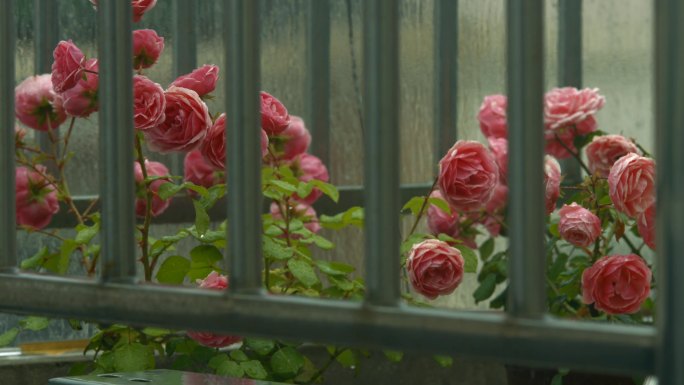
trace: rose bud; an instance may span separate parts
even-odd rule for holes
[[[156,5],[157,0],[131,0],[131,6],[133,15],[132,16],[132,21],[137,22],[141,20],[142,16]],[[95,7],[98,5],[98,0],[89,0]]]
[[[52,128],[56,128],[66,120],[66,116],[63,109],[62,102],[62,98],[53,91],[49,73],[42,75],[28,77],[15,88],[15,115],[18,120],[25,125],[36,130],[45,131]]]
[[[653,159],[640,156],[634,153],[630,153],[622,157],[616,161],[611,169],[608,177],[609,191],[609,195],[614,205],[617,210],[624,213],[630,217],[635,218],[655,202],[655,163]]]
[[[146,201],[147,190],[144,183],[145,179],[140,166],[139,162],[134,162],[134,176],[136,184],[136,200],[135,205],[136,215],[140,217],[145,217],[147,208]],[[158,194],[160,186],[171,181],[170,177],[169,179],[156,179],[150,183],[149,188],[152,192],[151,211],[151,215],[155,217],[163,213],[168,207],[172,198],[166,199],[162,199]],[[170,176],[168,168],[163,164],[158,162],[145,160],[145,165],[147,177]]]
[[[36,168],[38,171],[23,167],[17,167],[15,171],[15,197],[16,221],[18,225],[25,226],[34,229],[41,229],[45,227],[50,223],[52,216],[59,211],[59,207],[56,188],[49,180],[45,178],[46,170],[45,166],[37,165]]]
[[[564,205],[559,211],[560,219],[558,227],[561,238],[573,245],[580,247],[587,247],[594,243],[601,233],[601,223],[599,218],[594,214],[585,208],[574,202],[570,205]]]
[[[303,153],[295,158],[290,165],[295,176],[302,182],[308,182],[314,179],[322,181],[327,183],[329,180],[329,175],[326,167],[319,158],[307,153]],[[322,194],[321,190],[317,188],[313,188],[310,194],[305,197],[301,197],[295,193],[294,198],[299,201],[308,205],[313,205],[313,203],[319,199]]]
[[[655,203],[650,206],[642,213],[641,213],[637,219],[637,225],[638,231],[646,245],[653,250],[656,250],[655,237]]]
[[[459,140],[454,145],[439,162],[439,188],[446,201],[453,207],[461,211],[477,210],[483,207],[490,198],[499,180],[499,170],[493,157],[483,145],[477,142]]]
[[[585,304],[594,304],[596,308],[609,314],[629,314],[637,312],[650,293],[650,285],[652,273],[641,257],[634,254],[626,255],[611,255],[602,257],[590,267],[585,270],[582,275],[582,299]]]
[[[547,155],[545,156],[544,175],[545,197],[545,207],[547,215],[551,214],[555,209],[557,201],[560,195],[561,170],[558,161],[551,156]]]
[[[242,341],[242,337],[238,336],[221,335],[208,332],[187,331],[187,336],[205,346],[216,348],[228,346],[236,343]],[[212,290],[226,290],[228,287],[228,278],[213,271],[203,280],[196,280],[200,288]]]
[[[99,109],[98,98],[99,77],[97,73],[84,72],[83,76],[75,86],[65,91],[60,95],[63,100],[63,108],[68,115],[76,117],[86,117]],[[97,72],[99,69],[98,59],[88,59],[85,64],[85,68],[90,71]]]
[[[164,47],[164,38],[159,36],[155,30],[149,29],[142,29],[138,30],[134,30],[132,34],[133,56],[133,69],[138,70],[150,67],[155,64],[163,51]]]
[[[626,138],[620,135],[606,135],[594,137],[591,143],[586,146],[585,151],[588,162],[588,166],[591,172],[601,177],[607,178],[614,163],[623,156],[629,153],[638,153],[637,146]]]
[[[205,160],[202,154],[199,150],[194,150],[187,153],[184,159],[184,179],[197,185],[209,188],[210,187],[217,184],[224,183],[224,178],[222,178],[220,172],[215,171],[214,167]]]
[[[318,233],[321,229],[316,212],[311,206],[300,203],[296,203],[296,206],[287,208],[287,214],[290,219],[295,218],[302,220],[304,227],[313,233]],[[285,206],[276,202],[272,202],[270,208],[270,212],[274,220],[284,220],[284,216],[286,208]],[[298,234],[294,234],[291,236],[295,239],[302,237]]]
[[[406,266],[411,284],[414,290],[419,293],[430,299],[434,299],[438,296],[451,294],[456,288],[461,283],[464,271],[464,260],[459,250],[442,241],[434,239],[429,239],[413,245],[409,253]]]
[[[173,86],[165,91],[165,117],[164,121],[145,131],[148,146],[154,151],[165,153],[170,152],[187,152],[199,146],[212,124],[211,118],[207,107],[194,90]]]
[[[219,67],[215,65],[204,65],[188,74],[180,76],[170,85],[173,86],[181,87],[193,90],[201,97],[214,91],[219,75]]]
[[[287,128],[290,122],[290,118],[287,110],[283,104],[278,99],[267,93],[262,91],[260,94],[261,106],[262,129],[264,129],[268,135],[279,135]]]
[[[285,159],[291,160],[298,155],[306,152],[311,142],[311,136],[305,125],[301,117],[290,115],[290,123],[286,129],[280,134],[284,142],[282,147],[283,157]]]
[[[482,103],[477,116],[481,130],[485,137],[490,138],[507,138],[508,133],[507,128],[507,117],[506,113],[507,107],[507,97],[504,95],[500,95],[490,95],[485,97]]]
[[[166,99],[164,91],[160,85],[141,75],[134,75],[133,80],[134,106],[134,127],[139,130],[143,131],[154,127],[162,123],[165,119]]]
[[[52,67],[51,82],[56,93],[61,93],[75,86],[81,78],[86,60],[84,55],[80,49],[70,40],[68,41],[60,41],[53,52],[54,61]]]

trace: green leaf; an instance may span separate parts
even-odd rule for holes
[[[468,247],[464,245],[456,245],[452,247],[454,247],[460,251],[464,259],[464,272],[469,273],[477,273],[478,259],[475,253]]]
[[[172,333],[172,331],[168,329],[157,328],[151,327],[147,327],[142,329],[142,332],[146,335],[153,337],[159,337],[168,335]]]
[[[272,355],[270,362],[271,368],[276,374],[290,378],[296,376],[299,371],[304,365],[304,357],[297,350],[292,347],[284,347]]]
[[[493,238],[489,238],[484,242],[483,242],[479,249],[480,257],[483,261],[488,259],[492,254],[495,246]]]
[[[85,226],[81,225],[77,226],[78,232],[75,239],[75,242],[80,245],[89,243],[98,233],[100,229],[99,221],[91,226]]]
[[[300,182],[297,188],[297,194],[300,198],[304,198],[308,197],[311,193],[313,189],[313,182],[312,184],[310,180],[309,182]]]
[[[329,250],[334,248],[334,244],[332,242],[321,236],[314,234],[312,238],[313,242],[320,248],[324,250]]]
[[[392,362],[399,362],[402,360],[404,353],[400,351],[388,350],[383,350],[384,355]]]
[[[557,254],[556,259],[550,267],[548,274],[549,279],[554,280],[562,273],[565,269],[566,264],[569,258],[568,254]]]
[[[192,201],[195,209],[195,228],[198,233],[201,236],[205,234],[209,228],[210,220],[205,208],[197,201]]]
[[[218,375],[232,377],[236,377],[238,378],[243,376],[245,372],[241,365],[233,361],[227,360],[222,362],[217,366],[216,370],[216,374]]]
[[[552,223],[549,227],[549,231],[554,237],[559,238],[560,238],[559,228],[558,227],[558,223]]]
[[[486,276],[478,288],[473,292],[473,296],[476,302],[480,302],[485,300],[489,298],[493,293],[495,289],[496,285],[496,274],[491,273]]]
[[[248,361],[249,359],[245,353],[241,350],[234,350],[230,352],[230,357],[235,361],[239,362]]]
[[[133,343],[125,345],[118,349],[113,351],[113,364],[116,371],[127,372],[145,370],[154,368],[154,357],[153,350],[150,346],[146,346],[139,343]]]
[[[45,261],[48,254],[48,249],[45,245],[35,254],[27,259],[21,261],[20,265],[21,269],[31,269],[40,267]]]
[[[221,252],[215,246],[211,245],[203,244],[192,249],[190,253],[191,257],[191,265],[187,276],[190,280],[203,279],[212,271],[220,271],[220,268],[215,264],[220,261],[221,261],[223,257]]]
[[[364,213],[363,208],[356,206],[350,208],[346,211],[332,216],[323,215],[319,216],[319,222],[323,227],[338,230],[343,228],[349,225],[353,225],[358,227],[362,227],[364,222]]]
[[[156,275],[157,282],[168,284],[182,284],[186,275],[190,270],[191,266],[191,261],[184,257],[180,256],[170,256],[163,261]]]
[[[350,349],[345,349],[341,354],[337,356],[336,361],[346,368],[355,368],[358,364],[358,358],[355,352]]]
[[[279,260],[287,260],[293,256],[292,250],[281,244],[270,237],[263,237],[263,251],[265,257],[274,259]]]
[[[314,179],[308,183],[311,183],[321,191],[321,192],[329,197],[336,203],[339,201],[339,192],[337,188],[333,185],[320,180]]]
[[[287,182],[280,180],[274,179],[269,182],[283,192],[288,193],[294,193],[297,191],[297,187]]]
[[[208,367],[216,370],[220,365],[227,361],[230,361],[229,357],[224,353],[219,353],[210,359],[207,364]]]
[[[56,272],[60,274],[65,274],[68,269],[71,256],[78,246],[78,245],[74,240],[66,239],[62,244],[59,257],[57,261]]]
[[[254,379],[265,379],[268,375],[260,361],[254,360],[243,362],[239,364],[240,366],[248,376]]]
[[[350,265],[338,262],[333,262],[318,260],[314,262],[321,272],[327,275],[338,276],[345,276],[355,271],[354,267]]]
[[[4,347],[9,345],[13,343],[20,331],[17,327],[9,329],[2,334],[0,336],[0,347]]]
[[[320,282],[315,272],[312,267],[308,263],[301,260],[295,259],[290,259],[287,264],[289,269],[296,278],[303,284],[308,287],[310,287]]]
[[[42,317],[33,316],[29,316],[21,320],[18,324],[24,329],[35,331],[39,331],[44,329],[48,327],[49,323],[49,319]]]
[[[177,184],[168,182],[163,184],[159,186],[158,193],[159,197],[164,200],[169,199],[185,187],[184,184],[178,185]]]
[[[88,374],[93,368],[93,363],[91,362],[77,362],[73,364],[72,364],[67,374],[69,376],[79,376]]]
[[[353,282],[344,277],[328,276],[328,280],[336,287],[345,292],[346,292],[350,291],[354,289],[354,285]]]
[[[425,197],[413,197],[403,206],[401,211],[403,211],[410,210],[413,215],[416,216],[418,215],[425,199]]]
[[[428,199],[428,203],[437,207],[445,213],[449,215],[451,214],[451,208],[447,202],[444,199],[435,197],[431,197]]]
[[[426,234],[425,234],[416,233],[411,235],[401,244],[400,249],[400,253],[403,254],[407,253],[412,247],[415,244],[421,242],[427,238],[431,237],[430,236]]]
[[[434,355],[433,357],[437,363],[441,366],[445,368],[451,367],[453,364],[453,360],[451,357],[442,355]]]
[[[275,345],[274,340],[260,339],[250,338],[244,340],[245,345],[259,355],[264,356],[270,353],[274,349]]]

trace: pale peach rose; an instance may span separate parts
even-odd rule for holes
[[[588,166],[591,172],[599,176],[607,178],[613,165],[619,158],[629,153],[638,153],[637,146],[632,142],[626,138],[620,135],[605,135],[594,137],[592,141],[586,146],[585,151],[588,162]]]
[[[601,223],[599,218],[590,211],[574,202],[570,205],[564,205],[559,211],[560,220],[558,228],[561,238],[574,245],[580,247],[588,247],[594,243],[601,233]]]
[[[406,264],[409,279],[414,290],[419,293],[430,299],[434,299],[438,296],[451,294],[458,286],[462,281],[464,270],[464,260],[459,250],[442,241],[435,239],[429,239],[413,245],[410,251]]]
[[[608,177],[609,193],[611,199],[616,209],[633,218],[635,218],[655,202],[655,163],[653,159],[640,156],[634,153],[629,153],[616,161],[611,169]]]
[[[504,95],[500,95],[490,95],[485,97],[480,107],[477,117],[482,133],[488,138],[507,138],[508,133],[507,128],[507,117],[506,113],[507,107],[507,97]]]
[[[582,292],[583,302],[587,304],[594,304],[595,308],[610,314],[629,314],[637,312],[650,293],[650,286],[652,273],[641,257],[634,254],[626,255],[610,255],[602,257],[590,267],[585,270],[582,275]]]

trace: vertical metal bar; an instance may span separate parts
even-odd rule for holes
[[[582,87],[582,0],[559,0],[558,17],[559,28],[558,33],[558,84],[562,87],[569,86],[578,88]],[[580,164],[573,158],[560,161],[562,169],[565,175],[564,179],[564,183],[571,184],[576,184],[582,181]]]
[[[372,305],[391,306],[398,304],[399,292],[399,226],[398,222],[399,196],[399,119],[399,89],[398,20],[399,16],[397,0],[365,0],[364,5],[364,82],[365,126],[368,131],[365,143],[365,151],[366,225],[365,229],[367,302]]]
[[[458,63],[458,0],[437,0],[434,6],[435,34],[434,56],[435,68],[435,98],[434,161],[437,170],[439,160],[450,148],[456,140],[457,136],[457,85]]]
[[[657,220],[656,224],[658,253],[658,315],[657,320],[658,332],[656,356],[657,360],[657,373],[660,384],[684,384],[684,330],[682,326],[684,322],[684,281],[679,273],[684,270],[684,261],[679,256],[684,248],[684,239],[681,234],[684,230],[684,173],[680,170],[684,160],[684,129],[684,111],[681,107],[684,103],[684,73],[680,70],[684,64],[684,25],[681,21],[684,17],[684,4],[679,0],[657,0],[655,4],[655,59],[656,91],[655,98],[657,173]]]
[[[543,205],[538,204],[543,201],[543,87],[544,83],[543,68],[543,15],[544,0],[508,0],[507,19],[507,70],[509,149],[509,230],[510,269],[509,288],[509,311],[512,316],[533,318],[543,316],[545,307],[545,292],[544,220]]]
[[[115,0],[98,0],[99,56],[99,93],[100,109],[99,113],[100,159],[100,192],[102,204],[102,244],[103,248],[101,280],[112,282],[133,282],[136,276],[136,262],[134,230],[135,223],[134,212],[133,152],[134,135],[133,128],[132,60],[131,25],[132,14],[130,2]]]
[[[322,160],[325,164],[329,164],[330,131],[330,121],[329,116],[330,110],[330,0],[316,0],[308,2],[309,8],[307,56],[308,67],[307,76],[307,98],[308,109],[307,124],[312,133],[312,153]]]
[[[262,286],[261,233],[261,224],[260,217],[262,202],[260,171],[261,162],[260,141],[260,105],[258,93],[260,69],[259,32],[259,2],[250,0],[226,0],[227,8],[225,24],[226,61],[229,73],[226,78],[227,100],[227,131],[228,187],[228,215],[229,221],[228,232],[231,281],[231,289],[236,292],[259,292]]]
[[[8,0],[3,3],[3,9],[0,13],[0,52],[4,52],[4,56],[0,62],[0,129],[0,170],[0,271],[5,272],[15,271],[17,265],[16,248],[15,180],[14,143],[15,139],[14,128],[15,121],[14,102],[15,74],[15,58],[16,28],[15,23],[14,0]]]

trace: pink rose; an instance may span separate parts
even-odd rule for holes
[[[54,61],[52,67],[51,81],[55,92],[60,93],[75,86],[82,77],[83,70],[85,63],[85,57],[81,50],[70,40],[68,41],[60,41],[53,52]]]
[[[97,73],[99,69],[98,59],[88,59],[83,68],[96,73],[84,72],[82,76],[75,86],[65,91],[60,95],[63,100],[63,108],[68,115],[78,117],[86,117],[99,109],[98,98],[99,77]]]
[[[461,282],[464,271],[464,260],[459,250],[450,246],[445,242],[434,239],[429,239],[413,245],[410,251],[406,266],[411,284],[414,290],[419,293],[430,299],[434,299],[438,296],[451,294]]]
[[[134,75],[133,80],[134,106],[134,127],[142,131],[150,129],[160,124],[165,120],[166,100],[164,91],[160,85],[141,75]]]
[[[266,156],[268,153],[269,140],[268,136],[265,131],[262,128],[260,132],[261,138],[260,137],[261,150],[262,158]]]
[[[500,235],[501,229],[501,225],[504,221],[505,209],[507,205],[508,195],[509,190],[506,184],[499,183],[495,189],[490,199],[485,206],[485,211],[487,215],[482,222],[482,223],[493,238]]]
[[[306,152],[311,142],[311,136],[305,125],[301,117],[290,115],[290,122],[288,126],[280,135],[283,139],[284,142],[282,146],[283,158],[290,160],[300,154]]]
[[[203,66],[193,71],[189,74],[179,76],[170,86],[175,86],[190,89],[196,92],[201,97],[214,91],[219,75],[219,67],[215,65],[203,65]]]
[[[633,218],[635,218],[655,202],[655,163],[653,159],[640,156],[634,153],[630,153],[622,157],[616,161],[611,169],[608,177],[609,193],[611,199],[616,209]]]
[[[134,69],[139,70],[144,68],[148,68],[155,64],[160,56],[164,48],[164,38],[159,36],[155,30],[149,29],[141,29],[132,31],[133,59],[133,65]]]
[[[642,213],[638,216],[637,221],[637,226],[639,233],[643,239],[644,243],[653,250],[656,250],[655,237],[656,237],[655,230],[655,203],[650,206]]]
[[[548,131],[544,134],[546,139],[545,146],[545,153],[559,159],[566,159],[571,157],[573,153],[577,154],[577,150],[574,143],[575,134],[570,131],[567,131],[557,137],[552,131]]]
[[[132,13],[133,13],[132,17],[132,21],[137,22],[141,20],[142,16],[156,5],[157,0],[131,0]],[[95,6],[99,5],[97,0],[89,0]]]
[[[586,146],[585,150],[587,157],[589,170],[593,173],[605,178],[609,176],[610,170],[615,162],[623,156],[629,153],[638,153],[637,146],[632,142],[626,138],[620,135],[606,135],[594,137],[591,143]]]
[[[242,341],[242,337],[239,336],[219,335],[208,332],[187,331],[187,336],[205,346],[216,348],[228,346],[236,343]],[[203,280],[197,280],[199,287],[203,289],[216,290],[226,290],[228,287],[228,278],[213,271]]]
[[[221,177],[219,172],[216,172],[214,168],[211,164],[207,163],[202,154],[199,150],[194,150],[187,153],[184,159],[184,179],[197,185],[205,187],[210,187],[217,184],[224,183],[224,178]]]
[[[59,206],[57,196],[57,192],[53,184],[44,177],[47,169],[43,166],[39,165],[35,168],[40,172],[24,167],[17,167],[15,171],[15,178],[16,184],[15,189],[16,221],[18,225],[24,226],[35,229],[41,229],[45,227],[50,223],[52,216],[59,211]]]
[[[506,183],[507,179],[508,161],[508,156],[507,152],[508,148],[508,143],[507,139],[503,138],[497,138],[492,137],[488,138],[489,148],[499,169],[500,182]]]
[[[63,109],[62,102],[62,98],[53,91],[49,73],[42,75],[28,77],[15,88],[15,115],[20,122],[31,128],[42,131],[46,131],[50,128],[56,128],[66,120],[66,116]]]
[[[490,198],[499,180],[499,171],[493,157],[482,144],[474,141],[467,141],[459,140],[454,145],[439,162],[439,188],[446,201],[455,208],[461,211],[477,210],[483,207]]]
[[[561,238],[573,245],[580,247],[587,247],[594,243],[601,233],[601,223],[599,218],[594,214],[585,208],[574,202],[570,205],[564,205],[559,211],[560,219],[558,228]]]
[[[15,124],[14,130],[15,134],[15,142],[18,143],[22,143],[25,137],[27,132],[22,128]],[[20,147],[18,144],[16,147]]]
[[[547,155],[545,156],[544,175],[545,197],[545,206],[547,215],[551,214],[555,209],[556,203],[560,195],[561,170],[558,161],[551,156]]]
[[[215,170],[224,171],[226,170],[226,143],[225,132],[226,116],[223,112],[216,120],[209,130],[200,147],[200,151],[208,163],[213,166]]]
[[[451,208],[451,212],[447,213],[434,204],[429,204],[427,211],[427,224],[431,234],[436,236],[442,233],[450,236],[454,238],[458,238],[460,230],[460,226],[459,216],[455,209]],[[430,198],[434,198],[443,199],[442,193],[435,189],[430,195]]]
[[[290,120],[287,109],[285,107],[277,98],[263,91],[260,93],[262,126],[268,135],[277,135],[283,132],[288,127]]]
[[[147,205],[146,204],[146,191],[144,181],[145,180],[139,162],[134,162],[134,176],[137,188],[136,194],[137,198],[135,203],[136,215],[140,217],[145,217]],[[158,194],[160,186],[171,181],[171,179],[156,179],[150,183],[149,188],[152,192],[151,211],[151,215],[155,217],[163,213],[168,207],[172,198],[166,199],[162,199]],[[148,178],[159,176],[170,176],[168,168],[163,164],[158,162],[145,160],[145,166]]]
[[[172,86],[165,91],[166,104],[164,121],[157,125],[145,131],[149,147],[154,151],[163,152],[187,152],[199,146],[212,124],[211,118],[207,107],[195,91],[180,87]]]
[[[482,133],[488,138],[507,138],[508,133],[507,128],[507,117],[506,113],[507,107],[507,97],[504,95],[500,95],[495,95],[485,96],[478,113],[477,118],[479,122]]]
[[[287,208],[289,218],[296,218],[302,220],[304,223],[304,227],[313,233],[318,233],[321,229],[316,212],[311,206],[300,203],[296,203],[296,206]],[[270,212],[274,220],[284,220],[283,215],[286,209],[285,206],[276,202],[272,202],[270,208]],[[299,234],[294,234],[292,237],[296,239],[300,238]]]
[[[626,255],[611,255],[602,257],[590,267],[585,270],[582,275],[582,292],[583,302],[587,304],[594,303],[596,308],[609,314],[629,314],[637,312],[650,293],[651,271],[640,257],[634,254]]]
[[[308,182],[314,179],[329,183],[329,175],[326,167],[319,158],[307,153],[303,153],[298,156],[291,162],[290,166],[292,169],[295,176],[302,182]],[[301,197],[296,194],[295,193],[294,198],[299,201],[308,205],[313,205],[313,203],[319,199],[322,194],[319,188],[314,188],[309,195],[305,197]]]

